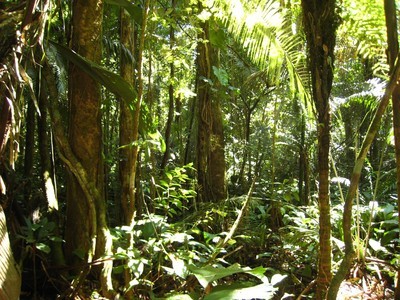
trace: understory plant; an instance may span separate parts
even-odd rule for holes
[[[226,244],[222,242],[229,233],[222,230],[216,233],[208,227],[210,220],[222,220],[228,215],[224,212],[225,206],[204,205],[204,210],[199,211],[187,212],[187,208],[193,200],[195,192],[187,174],[187,169],[191,169],[191,165],[168,170],[162,180],[157,183],[158,195],[154,202],[154,213],[147,212],[137,219],[129,226],[115,227],[112,232],[114,239],[114,277],[122,279],[126,272],[131,273],[133,279],[128,288],[121,286],[119,292],[124,294],[130,290],[139,298],[164,299],[246,299],[254,298],[265,299],[272,299],[278,290],[277,284],[286,276],[276,274],[266,277],[267,268],[263,266],[247,267],[226,259],[232,250],[231,245],[236,243],[235,238],[229,239]],[[133,239],[133,243],[128,243],[128,239]]]

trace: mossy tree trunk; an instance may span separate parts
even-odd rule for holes
[[[104,174],[102,155],[102,136],[100,103],[101,97],[100,85],[87,74],[72,63],[69,70],[69,98],[70,108],[69,131],[69,144],[74,155],[83,167],[89,181],[96,191],[97,197],[90,199],[84,191],[88,187],[83,187],[75,174],[70,174],[67,184],[67,214],[65,238],[66,242],[66,257],[69,263],[78,266],[81,262],[77,256],[83,257],[85,262],[90,264],[94,259],[110,253],[111,249],[111,238],[108,230],[106,218],[106,205],[103,192]],[[102,36],[103,2],[98,0],[89,0],[85,1],[74,1],[72,11],[72,35],[71,44],[74,51],[93,62],[100,63],[102,55]],[[110,296],[112,288],[110,276],[110,263],[106,262],[100,267],[96,268],[98,272],[101,272],[100,279],[102,286],[102,291],[105,296]]]
[[[218,202],[226,197],[225,170],[224,139],[222,115],[218,94],[212,89],[218,89],[214,85],[218,85],[218,80],[213,72],[212,67],[217,65],[217,60],[218,53],[210,42],[210,21],[207,20],[201,24],[201,31],[198,37],[199,40],[197,50],[197,98],[198,104],[197,117],[198,121],[197,154],[197,164],[198,198],[200,202]]]
[[[312,95],[317,110],[318,132],[318,177],[319,185],[318,196],[320,216],[319,221],[319,257],[317,283],[316,299],[324,299],[332,277],[331,268],[331,231],[330,208],[329,183],[329,164],[330,142],[330,106],[329,99],[331,91],[333,79],[333,67],[336,30],[338,23],[338,18],[336,14],[336,5],[335,0],[302,0],[303,16],[304,27],[308,46],[309,65],[311,74],[312,84]]]

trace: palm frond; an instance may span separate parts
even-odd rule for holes
[[[267,70],[269,80],[271,85],[278,85],[282,83],[283,75],[283,71],[287,72],[288,80],[288,86],[293,96],[305,101],[308,114],[312,114],[312,103],[310,93],[310,75],[307,67],[306,54],[304,48],[304,41],[299,33],[293,29],[291,17],[281,9],[279,2],[272,0],[246,1],[233,0],[213,0],[213,6],[217,11],[216,15],[223,23],[227,29],[238,42],[243,45],[250,59],[262,70]]]

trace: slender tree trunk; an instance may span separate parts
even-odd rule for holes
[[[174,93],[175,69],[174,64],[174,60],[170,64],[170,82],[168,88],[169,101],[168,110],[168,115],[166,127],[165,132],[165,139],[166,149],[164,153],[160,168],[163,170],[167,165],[171,150],[171,134],[172,124],[174,120],[175,109],[174,104],[175,104]],[[170,51],[173,51],[175,44],[175,32],[174,28],[171,24],[170,27],[169,39],[170,45]],[[174,14],[176,4],[176,0],[171,0],[172,14]]]
[[[9,137],[11,128],[11,107],[9,103],[6,99],[2,97],[0,104],[0,157],[3,157]],[[2,88],[1,92],[7,93]]]
[[[134,120],[133,112],[125,101],[120,100],[120,107],[120,158],[119,171],[121,186],[121,204],[124,217],[124,224],[131,224],[136,208],[136,189],[135,191],[136,182],[137,156],[134,150],[133,142],[138,138],[134,134],[134,123],[140,120]],[[121,43],[131,55],[129,56],[121,52],[120,72],[123,78],[133,86],[135,86],[135,68],[134,64],[135,58],[135,50],[136,39],[135,26],[131,17],[125,9],[121,9],[120,16],[120,37]],[[125,286],[128,291],[132,276],[131,271],[127,268],[124,272]],[[127,299],[133,299],[133,291],[131,288],[125,295]],[[130,100],[134,101],[135,99]]]
[[[69,142],[73,153],[82,166],[88,177],[97,191],[98,197],[91,199],[85,194],[84,187],[75,174],[70,174],[67,184],[67,215],[65,240],[66,238],[66,256],[70,263],[75,264],[79,262],[75,253],[81,253],[87,262],[91,262],[95,258],[111,254],[111,237],[109,233],[106,218],[106,205],[104,197],[104,167],[102,157],[102,136],[100,102],[101,98],[100,85],[87,74],[76,66],[71,64],[69,72],[69,91],[70,109],[69,132]],[[89,0],[85,1],[74,1],[72,12],[72,37],[71,41],[72,49],[89,60],[100,63],[102,55],[102,36],[103,2],[99,0]],[[105,296],[112,296],[111,271],[111,262],[106,262],[102,265],[100,278],[102,286],[102,291]]]
[[[132,143],[136,140],[133,131],[135,121],[133,117],[133,112],[129,107],[126,102],[121,100],[120,103],[120,145],[122,147],[120,151],[120,158],[119,171],[121,186],[121,204],[124,216],[124,224],[130,224],[135,208],[135,187],[136,165],[136,158]],[[130,16],[125,10],[121,9],[120,37],[122,45],[132,54],[129,58],[126,54],[121,53],[121,63],[120,68],[122,77],[133,86],[135,86],[134,55],[135,55],[135,37],[133,21]]]
[[[246,107],[244,114],[245,114],[245,140],[243,158],[239,173],[239,182],[240,186],[243,191],[248,190],[248,186],[251,182],[251,151],[249,146],[250,140],[250,129],[251,117],[252,111],[251,113],[250,109],[245,101],[246,100],[242,98],[243,101]],[[247,164],[249,165],[248,170],[249,168],[248,173],[247,179],[245,179],[244,172],[245,174],[245,169]]]
[[[271,204],[270,205],[270,215],[271,223],[270,223],[272,231],[277,233],[279,229],[283,224],[283,219],[281,211],[281,204],[277,201],[275,199],[276,166],[276,161],[275,163],[276,155],[277,129],[277,125],[279,118],[280,112],[279,114],[280,108],[277,107],[278,103],[277,97],[274,99],[273,122],[274,122],[272,130],[272,138],[271,161],[271,167],[270,165],[271,170],[270,191]]]
[[[333,78],[333,67],[336,30],[338,23],[338,18],[336,15],[336,5],[335,0],[326,0],[322,1],[312,0],[302,0],[303,16],[304,23],[308,47],[308,53],[312,82],[312,92],[318,116],[318,171],[319,185],[318,198],[320,214],[319,223],[319,257],[317,283],[316,299],[324,299],[332,277],[331,268],[331,231],[330,208],[329,183],[329,164],[330,142],[330,107],[329,100]]]
[[[345,247],[345,254],[338,270],[333,279],[330,287],[329,288],[327,300],[335,300],[341,283],[344,280],[347,273],[351,267],[355,254],[351,232],[352,218],[352,211],[353,201],[356,195],[363,165],[366,157],[373,141],[379,129],[383,115],[388,105],[389,101],[394,89],[396,88],[398,79],[400,75],[400,55],[398,55],[396,64],[391,73],[390,79],[386,87],[385,92],[381,99],[369,128],[357,157],[353,170],[348,191],[346,197],[343,212],[343,231]]]
[[[398,38],[397,25],[396,4],[394,0],[384,0],[384,6],[385,12],[387,33],[388,51],[388,59],[390,67],[390,71],[393,71],[395,64],[395,60],[399,52],[399,45]],[[396,164],[397,186],[397,197],[399,225],[400,227],[400,86],[397,84],[392,93],[393,119],[393,123],[395,147]],[[398,270],[397,277],[397,281],[395,293],[395,299],[400,299],[400,270]]]
[[[306,132],[306,126],[305,117],[303,113],[301,113],[300,137],[299,154],[299,181],[298,185],[299,195],[301,205],[305,205],[305,206],[309,205],[309,169],[308,152],[308,148],[306,144],[305,136]]]
[[[29,99],[28,103],[26,121],[25,149],[24,158],[24,177],[25,181],[24,190],[24,199],[26,204],[32,209],[31,204],[31,195],[33,166],[34,156],[34,149],[35,127],[36,124],[35,119],[35,109],[34,104],[32,99]]]
[[[120,174],[122,189],[121,202],[125,217],[125,224],[130,225],[133,223],[137,206],[137,190],[139,187],[138,181],[140,177],[138,171],[140,169],[138,158],[139,147],[138,143],[139,137],[140,112],[144,94],[143,85],[143,75],[142,71],[143,63],[143,54],[145,47],[145,40],[147,28],[147,19],[150,7],[150,0],[146,0],[144,4],[142,21],[140,35],[136,35],[134,25],[131,18],[125,11],[121,11],[121,34],[120,38],[123,45],[131,52],[132,56],[136,58],[137,63],[136,68],[137,72],[135,73],[134,61],[126,59],[126,57],[121,57],[121,76],[133,86],[137,85],[137,99],[132,99],[134,110],[130,109],[126,103],[121,103],[120,128],[120,143],[123,148],[121,149]],[[130,270],[126,270],[124,274],[125,278],[125,287],[128,292],[124,295],[129,299],[133,299],[134,295],[130,282],[133,280]],[[133,238],[130,234],[128,243],[131,250],[134,246],[134,242]],[[137,52],[135,47],[138,44]]]
[[[185,144],[184,159],[184,165],[186,165],[191,162],[195,160],[191,155],[193,146],[192,145],[196,143],[194,142],[193,142],[195,134],[194,133],[196,129],[195,123],[196,107],[196,98],[192,97],[190,101],[190,108],[189,117],[188,128],[189,128]],[[195,90],[197,91],[198,82],[197,77],[198,79],[198,69],[196,73],[196,77]]]

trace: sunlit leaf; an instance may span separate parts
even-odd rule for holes
[[[212,66],[213,71],[214,75],[218,78],[219,82],[224,86],[227,86],[229,82],[229,77],[227,71],[221,68],[218,68],[214,66]]]
[[[380,251],[384,252],[388,252],[386,248],[382,246],[380,242],[373,239],[370,239],[369,242],[369,244],[373,250],[377,252]]]
[[[37,249],[47,254],[49,254],[51,252],[51,248],[47,245],[43,243],[37,243],[36,246]]]
[[[209,285],[208,284],[214,281],[233,274],[240,273],[244,272],[250,274],[260,276],[260,273],[263,268],[261,267],[255,269],[245,268],[240,267],[239,264],[234,264],[227,268],[218,268],[211,266],[205,266],[200,268],[193,265],[189,266],[189,270],[195,275],[201,285],[205,288]]]
[[[273,299],[275,293],[278,289],[269,284],[261,284],[254,286],[247,287],[242,284],[233,284],[231,285],[223,285],[219,286],[213,290],[210,294],[205,297],[204,296],[204,300],[220,300],[243,299]]]

